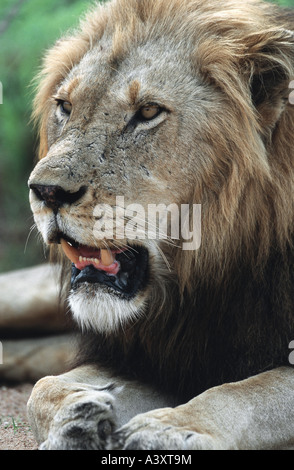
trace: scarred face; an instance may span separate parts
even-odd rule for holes
[[[150,58],[150,43],[130,52],[116,69],[109,64],[111,42],[98,45],[86,54],[76,66],[57,84],[49,99],[50,105],[46,127],[47,152],[34,169],[29,180],[31,205],[37,226],[47,244],[59,244],[72,265],[70,304],[75,317],[82,324],[108,331],[136,317],[143,312],[160,269],[166,273],[171,273],[169,257],[181,234],[177,233],[170,244],[168,234],[160,248],[156,217],[147,223],[148,207],[174,207],[178,218],[177,207],[191,200],[195,187],[195,173],[197,166],[192,152],[202,109],[192,115],[190,111],[200,95],[201,87],[189,69],[189,62],[172,50],[166,50],[163,44],[158,44],[157,54]],[[177,66],[179,62],[186,68],[185,79]],[[183,88],[175,93],[180,80]],[[126,207],[134,209],[132,218]],[[186,140],[187,128],[192,139]]]

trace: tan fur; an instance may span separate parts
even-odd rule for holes
[[[123,355],[130,361],[127,368],[151,381],[155,372],[161,386],[179,388],[174,392],[186,397],[202,389],[201,370],[208,385],[241,378],[274,365],[284,365],[286,341],[293,324],[291,293],[291,261],[286,261],[293,248],[294,197],[293,133],[294,129],[294,107],[289,104],[289,84],[294,75],[294,20],[274,6],[257,0],[114,0],[93,10],[81,23],[79,30],[58,42],[45,58],[35,101],[34,117],[40,128],[40,160],[30,178],[30,185],[54,185],[76,194],[82,186],[88,188],[81,199],[70,207],[61,207],[55,215],[31,191],[31,203],[37,225],[47,243],[56,242],[57,233],[62,232],[81,244],[100,247],[122,245],[129,240],[97,241],[93,235],[96,220],[93,211],[97,204],[109,204],[117,211],[115,197],[124,195],[127,204],[137,202],[147,209],[148,203],[202,204],[202,241],[199,251],[182,251],[180,241],[155,242],[148,240],[139,243],[148,248],[150,256],[150,283],[129,305],[116,298],[109,301],[104,291],[87,286],[71,293],[70,304],[80,326],[110,335],[97,340],[105,362],[120,360]],[[184,448],[187,416],[191,416],[190,431],[210,434],[211,418],[204,413],[205,424],[193,424],[206,406],[197,407],[202,398],[176,409],[151,414],[150,428],[162,435],[162,426],[171,422],[180,431],[172,429],[168,446]],[[222,437],[215,436],[193,441],[190,448],[226,448],[242,448],[238,436],[228,437],[229,428]],[[245,408],[253,403],[261,404],[255,379],[240,384]],[[164,110],[154,121],[132,123],[143,106],[155,103]],[[143,415],[121,430],[118,447],[128,445],[129,433],[137,433],[149,417]],[[282,375],[288,385],[294,380],[287,368],[260,377],[266,388],[264,400],[270,395],[271,384]],[[292,438],[292,426],[286,426],[276,443],[270,431],[268,441],[259,435],[259,447],[289,444]],[[220,341],[219,359],[226,348],[226,335],[229,343],[225,364],[215,365],[214,341]],[[62,115],[55,101],[71,99],[72,111],[70,117]],[[231,389],[230,385],[206,392],[205,397],[227,396]],[[45,448],[55,448],[59,433],[56,424]],[[237,411],[231,426],[243,416],[233,392],[232,402]],[[275,413],[273,402],[267,409],[284,427],[286,418]],[[130,352],[133,345],[139,357],[147,360],[141,368]],[[220,427],[223,419],[219,398],[214,399]],[[206,369],[208,358],[217,378],[211,380]],[[231,354],[236,355],[236,367],[230,364]],[[270,340],[275,351],[269,359]],[[248,448],[255,447],[251,438],[247,439]],[[160,414],[159,425],[152,423]],[[249,400],[251,384],[255,391]],[[246,356],[246,365],[238,356]],[[248,295],[242,295],[246,284]],[[294,403],[289,399],[287,410]]]

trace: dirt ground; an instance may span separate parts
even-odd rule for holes
[[[28,422],[26,411],[26,404],[31,392],[33,386],[30,384],[23,384],[15,386],[0,386],[0,450],[37,450],[37,444],[34,438]]]

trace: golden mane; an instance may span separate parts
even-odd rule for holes
[[[291,241],[294,218],[294,152],[292,142],[294,129],[294,107],[288,103],[289,84],[294,75],[294,37],[286,20],[281,18],[275,6],[255,0],[244,2],[236,0],[217,1],[183,0],[122,0],[97,6],[82,21],[79,29],[56,43],[55,47],[47,53],[39,78],[40,82],[35,100],[34,117],[39,124],[40,132],[40,159],[47,154],[46,130],[50,100],[57,86],[88,51],[105,35],[112,38],[112,53],[108,63],[115,69],[131,48],[147,40],[155,41],[161,36],[175,44],[185,42],[191,58],[191,70],[201,75],[203,81],[213,84],[222,103],[224,112],[217,115],[203,126],[203,140],[211,143],[210,162],[195,193],[193,202],[202,204],[203,215],[202,242],[201,248],[193,254],[189,252],[175,254],[175,269],[182,284],[181,290],[193,288],[194,276],[221,279],[241,258],[251,265],[254,272],[262,267],[272,248],[278,246],[283,250]]]

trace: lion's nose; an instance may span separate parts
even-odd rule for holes
[[[29,189],[33,190],[38,199],[45,202],[46,206],[53,210],[56,214],[60,208],[66,204],[70,205],[78,201],[85,193],[87,189],[84,185],[78,191],[74,192],[65,191],[62,187],[58,186],[51,185],[47,185],[31,184]]]

